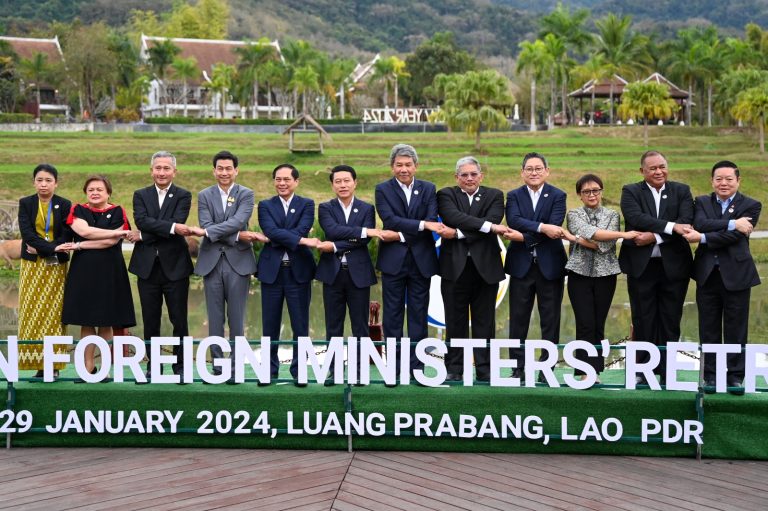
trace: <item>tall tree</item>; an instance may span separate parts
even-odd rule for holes
[[[559,1],[556,8],[548,14],[542,17],[540,21],[541,30],[538,37],[542,38],[549,34],[553,34],[559,37],[563,40],[570,51],[577,54],[583,54],[590,46],[594,41],[594,36],[586,29],[585,25],[590,15],[589,9],[577,9],[573,14],[569,8]]]
[[[115,66],[115,55],[109,49],[109,30],[102,22],[86,26],[82,25],[75,27],[65,40],[63,50],[68,70],[78,89],[82,116],[87,112],[91,118],[97,114],[96,110],[97,102],[111,89],[117,78],[117,70]]]
[[[565,41],[556,35],[549,33],[543,39],[549,58],[551,68],[549,73],[551,86],[549,128],[554,127],[556,89],[559,84],[561,95],[562,117],[562,123],[566,126],[568,114],[566,93],[571,69],[575,63],[568,56]]]
[[[488,130],[508,126],[508,121],[502,110],[510,107],[514,101],[510,93],[508,80],[493,70],[472,71],[459,75],[437,75],[433,88],[444,100],[441,108],[435,112],[432,120],[443,120],[451,130],[465,130],[467,134],[475,136],[474,150],[479,151],[481,133],[484,129]]]
[[[264,66],[267,62],[280,60],[276,50],[270,43],[269,38],[262,38],[257,41],[235,49],[239,57],[238,68],[238,74],[242,76],[246,83],[250,83],[252,92],[251,99],[253,108],[252,115],[253,119],[258,118],[259,99],[258,97],[259,91],[259,82],[263,74],[263,70]]]
[[[20,95],[19,79],[17,66],[19,58],[12,48],[10,44],[5,41],[0,40],[0,112],[13,112],[16,108]]]
[[[542,79],[547,75],[548,71],[551,67],[551,56],[548,51],[544,42],[538,39],[534,42],[526,41],[520,43],[520,50],[517,60],[517,73],[525,72],[529,75],[531,83],[530,127],[530,131],[536,131],[536,87],[537,81]]]
[[[642,71],[647,71],[650,60],[650,56],[647,50],[648,38],[642,35],[634,33],[631,29],[631,17],[627,16],[619,17],[611,13],[595,22],[598,32],[596,47],[597,53],[602,54],[608,64],[614,67],[615,73],[619,73],[628,78],[638,78],[637,74]],[[612,76],[610,82],[610,122],[613,123],[614,101],[614,81]]]
[[[267,87],[268,118],[272,119],[272,99],[274,91],[282,91],[287,85],[289,72],[287,67],[280,61],[270,61],[265,64],[262,69],[262,77]],[[277,103],[281,106],[285,106],[279,102]]]
[[[738,94],[736,102],[732,110],[733,116],[740,120],[750,122],[758,128],[759,148],[761,154],[765,154],[765,127],[768,116],[768,83],[764,82],[759,86],[755,87],[743,91]]]
[[[217,100],[217,105],[220,118],[224,118],[226,114],[226,105],[229,99],[229,92],[232,88],[236,75],[236,69],[234,66],[225,64],[214,65],[211,76],[210,89],[214,92],[214,96]]]
[[[432,38],[420,44],[413,53],[409,54],[405,60],[406,64],[405,71],[410,75],[405,92],[410,103],[420,105],[428,103],[431,98],[424,95],[423,90],[432,84],[438,74],[451,74],[462,73],[478,69],[478,64],[475,58],[457,45],[453,34],[449,32],[439,32],[434,34]]]
[[[30,59],[21,59],[19,66],[22,76],[29,84],[33,84],[35,88],[36,106],[36,122],[40,122],[41,112],[41,96],[40,89],[43,82],[49,78],[49,72],[50,68],[47,61],[47,55],[39,52],[35,52]]]
[[[176,57],[182,50],[169,39],[165,39],[161,41],[158,41],[148,49],[149,57],[149,65],[160,86],[160,104],[164,103],[166,99],[166,86],[165,81],[168,68],[173,62]]]
[[[407,75],[405,68],[405,62],[395,56],[379,59],[373,66],[374,71],[371,77],[371,82],[382,82],[384,86],[383,101],[385,107],[389,107],[388,94],[390,84],[392,85],[394,93],[394,108],[398,108],[399,98],[398,99],[399,78]]]
[[[626,86],[622,95],[622,102],[617,112],[625,121],[630,118],[643,119],[643,135],[644,145],[648,147],[648,123],[650,119],[656,119],[669,118],[677,107],[677,103],[669,97],[669,90],[665,85],[654,82],[634,82]]]
[[[764,83],[768,83],[768,70],[762,70],[746,68],[732,70],[721,77],[716,83],[716,93],[714,97],[714,101],[715,107],[720,114],[724,116],[732,116],[732,110],[736,103],[739,92],[759,86]]]
[[[186,119],[188,115],[188,81],[200,76],[200,70],[197,64],[197,61],[193,56],[185,59],[181,58],[176,58],[171,64],[173,71],[173,76],[182,82],[182,95],[184,108],[183,111],[183,115]]]
[[[290,84],[298,93],[302,95],[302,113],[306,115],[308,113],[307,106],[308,95],[313,92],[315,92],[319,89],[318,76],[317,72],[310,65],[306,65],[296,69],[291,80]]]
[[[584,84],[592,81],[590,109],[591,114],[590,119],[594,125],[595,115],[595,94],[597,85],[604,79],[612,77],[613,73],[613,68],[605,60],[603,54],[594,54],[585,62],[576,68],[575,73],[577,77],[581,79]]]

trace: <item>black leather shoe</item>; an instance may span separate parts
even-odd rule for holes
[[[524,372],[523,368],[514,368],[511,374],[511,377],[523,379],[524,377]]]
[[[457,381],[462,381],[463,379],[461,375],[457,373],[453,373],[449,372],[446,377],[445,381],[454,381],[459,382]]]
[[[650,385],[645,377],[645,376],[640,375],[642,376],[637,376],[635,381],[636,385]]]
[[[716,391],[716,380],[713,378],[705,378],[703,384],[704,388],[704,392],[707,394],[714,394]]]
[[[744,387],[742,386],[742,382],[736,379],[728,379],[727,381],[728,393],[735,395],[744,395],[745,391]]]

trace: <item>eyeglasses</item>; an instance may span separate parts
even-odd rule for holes
[[[599,189],[595,189],[581,190],[580,193],[583,196],[597,196],[601,194],[602,190],[602,189],[597,188]]]
[[[461,173],[457,175],[460,179],[467,179],[471,178],[473,179],[478,177],[482,174],[478,172],[470,172],[466,173]]]
[[[527,174],[543,174],[546,169],[543,167],[525,167],[524,169],[523,167],[523,172]]]

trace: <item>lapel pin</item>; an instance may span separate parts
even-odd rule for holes
[[[479,197],[475,197],[475,201],[480,201],[480,197],[478,196]]]
[[[231,205],[233,202],[234,204],[235,198],[230,196],[230,197],[227,198],[227,202]]]
[[[416,195],[420,194],[419,193],[419,192],[418,190],[414,190],[413,194],[414,193]]]
[[[734,212],[734,208],[732,207],[731,206],[728,210],[729,213],[733,213]]]
[[[355,207],[353,210],[354,213],[357,213],[358,211],[357,207],[356,209]]]
[[[295,213],[295,209],[291,208],[293,209],[290,209],[290,213]]]
[[[173,194],[171,193],[167,196],[170,198],[174,197],[173,196]]]
[[[543,197],[546,198],[547,198],[549,194],[547,193],[548,194],[544,194]]]
[[[54,206],[54,209],[59,209],[59,205],[58,204]]]
[[[667,199],[667,195],[662,195],[661,199],[662,198],[663,199]]]
[[[111,214],[107,214],[106,217],[107,218],[111,218],[112,215]]]

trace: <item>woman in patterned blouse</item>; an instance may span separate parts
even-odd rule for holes
[[[570,241],[570,254],[566,268],[568,272],[568,293],[574,312],[576,323],[576,339],[598,345],[605,337],[605,324],[616,286],[616,277],[620,272],[615,246],[618,239],[633,239],[640,233],[636,231],[620,232],[620,218],[618,212],[601,206],[601,196],[603,189],[602,180],[596,175],[588,174],[581,177],[576,183],[576,191],[583,203],[582,207],[570,210],[567,214],[567,229],[564,237]],[[580,349],[576,354],[577,359],[586,362],[594,368],[598,376],[604,370],[604,359],[599,354],[593,358]],[[583,380],[586,374],[577,368],[574,373],[578,378]]]

